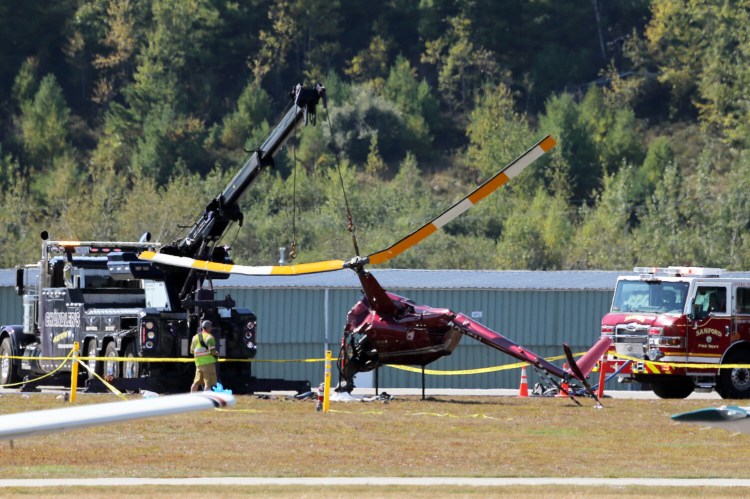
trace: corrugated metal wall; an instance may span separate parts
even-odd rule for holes
[[[21,324],[23,320],[23,314],[22,301],[20,297],[15,294],[15,287],[7,286],[0,286],[0,324],[6,325],[9,324]]]
[[[545,357],[562,355],[562,342],[568,342],[575,351],[584,351],[598,339],[601,316],[608,310],[612,295],[612,291],[583,291],[435,290],[423,289],[409,290],[389,289],[420,303],[449,308],[465,314]],[[323,380],[323,363],[275,362],[323,357],[327,334],[330,350],[337,355],[347,311],[359,299],[360,293],[356,289],[221,288],[218,295],[231,294],[239,306],[252,309],[259,317],[259,353],[252,374],[264,378],[305,379],[315,385]],[[429,365],[428,369],[456,371],[514,363],[515,359],[465,337],[452,355]],[[427,376],[427,388],[515,388],[519,382],[518,369],[477,375]],[[0,287],[0,322],[20,324],[22,320],[21,299],[15,295],[13,287]],[[384,366],[379,373],[380,387],[421,387],[421,375]],[[537,378],[529,371],[529,381],[532,387]],[[339,380],[334,367],[333,383]]]

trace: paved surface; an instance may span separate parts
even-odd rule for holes
[[[254,477],[215,477],[213,478],[176,478],[172,479],[124,478],[78,479],[14,479],[0,480],[0,487],[52,487],[69,486],[73,487],[86,486],[133,486],[144,485],[187,486],[203,485],[210,486],[222,485],[229,486],[266,486],[270,485],[291,486],[431,486],[466,486],[487,487],[510,486],[553,486],[557,485],[578,486],[616,486],[683,487],[750,487],[750,479],[690,479],[618,478],[481,478],[459,477],[418,477],[414,478],[392,477],[320,477],[294,478]]]

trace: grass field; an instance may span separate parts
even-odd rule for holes
[[[671,422],[669,415],[713,404],[698,400],[683,401],[606,399],[604,409],[596,410],[588,399],[581,408],[566,399],[497,397],[434,397],[424,401],[416,397],[401,397],[386,403],[332,403],[330,413],[315,412],[315,403],[278,397],[270,400],[240,395],[235,409],[193,413],[22,439],[13,443],[0,442],[0,478],[263,476],[286,477],[345,476],[380,476],[553,477],[746,478],[750,449],[750,436]],[[53,394],[3,394],[0,398],[0,414],[64,406]],[[78,405],[114,400],[110,395],[79,395]],[[694,494],[697,490],[664,490],[669,495]],[[572,496],[580,493],[576,487],[566,487]],[[267,495],[276,495],[275,487],[266,487]],[[29,489],[25,492],[37,496],[40,491]],[[475,492],[492,495],[486,488]],[[718,489],[709,495],[724,495]],[[232,495],[231,487],[221,495]]]

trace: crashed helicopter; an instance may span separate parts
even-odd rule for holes
[[[152,251],[141,252],[139,258],[167,266],[178,266],[199,272],[240,274],[262,276],[289,276],[349,269],[357,273],[364,295],[348,312],[338,362],[340,379],[337,391],[352,392],[354,376],[358,373],[370,371],[384,365],[409,365],[424,366],[453,352],[462,336],[468,336],[534,367],[544,381],[552,384],[561,392],[572,395],[577,385],[600,404],[586,377],[611,344],[611,338],[603,337],[576,362],[568,345],[563,345],[569,367],[564,369],[553,364],[531,351],[463,314],[446,309],[417,304],[407,298],[386,291],[364,266],[384,263],[414,246],[444,226],[523,171],[526,167],[549,151],[556,143],[552,136],[547,136],[443,213],[388,248],[364,257],[356,256],[348,260],[333,260],[282,266],[249,266],[227,263],[227,259],[215,261],[200,260]]]

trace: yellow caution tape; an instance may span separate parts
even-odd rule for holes
[[[420,373],[424,372],[426,374],[441,376],[463,375],[487,373],[513,369],[524,367],[530,364],[526,362],[517,362],[519,363],[508,364],[497,366],[473,369],[465,370],[449,371],[428,369],[424,369],[417,367],[402,365],[387,365],[390,367],[409,372]],[[545,360],[550,362],[567,358],[564,356],[547,357]],[[586,352],[584,352],[574,354],[574,358],[582,355]]]
[[[385,413],[381,410],[377,410],[363,411],[362,412],[358,411],[347,411],[343,410],[329,409],[329,412],[335,413],[348,414],[368,414],[381,415]]]
[[[730,364],[708,363],[680,362],[668,362],[652,361],[617,353],[610,353],[609,355],[616,358],[644,364],[648,366],[655,366],[684,368],[705,369],[750,369],[750,364]]]
[[[40,380],[51,376],[61,369],[64,365],[72,356],[74,352],[72,351],[65,357],[59,357],[47,359],[48,360],[62,360],[62,362],[52,371],[37,378],[30,380],[26,380],[10,384],[0,385],[1,388],[10,387],[24,385],[28,383],[33,383]],[[5,357],[0,356],[0,359]],[[15,358],[13,357],[7,357],[10,358]]]
[[[472,418],[491,419],[496,420],[497,418],[483,414],[460,415],[456,415],[448,413],[436,413],[421,412],[417,413],[412,413],[408,415],[415,416],[432,416],[437,417],[460,418]]]
[[[79,364],[81,365],[98,379],[113,393],[122,399],[127,401],[127,399],[118,389],[108,382],[88,366],[88,364],[84,363],[81,359],[77,359]]]
[[[750,369],[750,364],[731,364],[652,361],[617,353],[609,353],[609,356],[642,364],[653,371],[657,367],[705,369]],[[448,376],[482,374],[520,368],[530,365],[524,361],[515,363],[474,369],[446,371],[403,365],[386,365],[391,368],[414,373],[421,373],[438,376]],[[85,362],[93,360],[104,362],[151,362],[155,363],[168,362],[190,363],[194,362],[194,358],[189,357],[173,358],[127,357],[78,357],[78,362],[91,372],[89,367]],[[282,363],[309,363],[324,362],[326,358],[290,359],[231,359],[221,358],[217,360],[222,363],[233,362]],[[73,352],[72,351],[65,357],[33,357],[32,360],[59,360],[63,361],[53,371],[33,380],[24,381],[0,386],[5,387],[17,386],[37,381],[52,375],[63,367],[66,362],[70,360]],[[94,373],[115,394],[120,393],[112,386],[95,373]],[[549,362],[565,359],[564,355],[545,358]],[[0,359],[7,358],[21,360],[30,358],[19,356],[0,356]],[[574,357],[579,357],[586,352],[574,353]]]
[[[214,410],[221,412],[235,412],[254,413],[262,413],[266,411],[264,411],[252,409],[231,409],[217,408]]]

